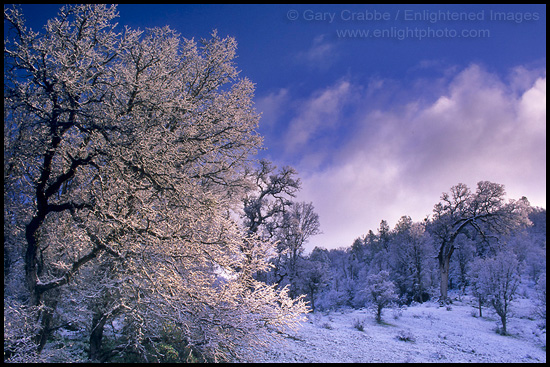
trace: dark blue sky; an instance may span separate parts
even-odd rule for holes
[[[265,137],[266,152],[261,153],[279,165],[294,165],[305,183],[299,200],[312,201],[320,215],[323,234],[313,238],[308,246],[320,245],[326,247],[350,246],[354,238],[378,228],[381,219],[386,219],[392,227],[402,215],[410,215],[416,222],[430,213],[442,192],[461,181],[473,188],[479,180],[488,180],[504,184],[510,197],[516,199],[525,194],[534,205],[546,206],[546,5],[156,5],[139,5],[119,4],[119,24],[142,28],[168,25],[187,38],[207,38],[214,28],[220,36],[232,35],[238,42],[237,63],[242,75],[256,83],[256,108],[263,113],[260,130]],[[59,5],[22,5],[23,11],[33,29],[39,28],[57,12]]]
[[[118,6],[120,15],[119,24],[142,28],[168,25],[188,38],[208,37],[212,29],[218,29],[220,35],[232,35],[239,43],[239,65],[245,75],[257,83],[258,92],[283,87],[293,82],[313,87],[329,83],[345,73],[366,77],[376,74],[391,78],[407,78],[414,67],[420,62],[427,59],[443,60],[449,63],[466,66],[472,62],[485,63],[498,72],[505,73],[510,68],[537,60],[546,61],[546,5],[310,5],[188,5],[122,4]],[[322,37],[325,43],[333,43],[339,55],[328,67],[313,71],[295,61],[293,56],[311,48],[316,37]],[[30,26],[38,27],[51,17],[56,15],[59,5],[37,5],[25,4],[23,9]],[[391,33],[389,38],[341,38],[336,32],[345,29],[386,30]],[[538,20],[492,20],[491,13],[521,14],[538,14]],[[420,37],[422,32],[439,31],[444,36],[419,39],[410,36],[402,40],[398,39],[398,33],[407,29],[411,31],[417,30]],[[444,35],[471,29],[490,32],[489,36],[465,38],[459,34],[452,38]],[[475,15],[476,20],[464,21],[446,20],[447,13]],[[360,20],[368,14],[388,14],[392,19],[376,21]],[[314,20],[318,14],[327,14],[323,20]],[[418,15],[425,20],[409,20]],[[293,10],[298,18],[292,21]],[[477,20],[481,14],[484,20]]]

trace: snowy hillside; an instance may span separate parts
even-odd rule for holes
[[[371,311],[367,309],[338,311],[310,314],[301,329],[289,335],[285,344],[266,352],[255,360],[259,362],[390,362],[394,363],[411,362],[496,362],[537,363],[546,362],[546,334],[537,327],[541,320],[533,318],[533,306],[528,299],[515,300],[514,315],[509,322],[509,337],[496,334],[497,316],[488,309],[483,308],[483,318],[479,318],[473,303],[467,297],[460,301],[454,301],[449,310],[445,307],[441,307],[434,301],[402,309],[384,310],[383,324],[377,324]],[[353,325],[364,324],[364,330],[360,331]]]

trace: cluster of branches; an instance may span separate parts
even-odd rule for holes
[[[261,138],[256,131],[259,117],[252,106],[253,83],[239,76],[235,64],[236,42],[232,37],[220,38],[214,30],[210,38],[198,42],[183,38],[169,27],[140,30],[116,27],[117,6],[95,5],[65,6],[39,33],[27,28],[19,7],[5,7],[4,86],[4,284],[6,305],[4,354],[6,360],[48,360],[43,352],[56,330],[63,326],[89,334],[87,359],[103,361],[131,356],[137,361],[163,361],[177,354],[177,359],[226,360],[241,357],[246,350],[268,342],[286,328],[295,326],[306,307],[301,298],[291,299],[287,291],[254,279],[252,275],[267,268],[267,256],[274,247],[270,239],[258,234],[251,222],[244,226],[237,220],[243,200],[256,183],[250,178],[251,157],[261,145]],[[114,325],[109,349],[103,344],[105,325]],[[277,181],[270,191],[276,196]]]
[[[251,173],[255,183],[255,187],[244,200],[244,222],[250,235],[254,234],[264,239],[276,243],[276,247],[270,257],[271,268],[266,271],[257,273],[256,277],[265,281],[281,289],[288,287],[290,296],[296,299],[302,292],[297,288],[299,263],[304,250],[304,246],[311,237],[321,233],[319,217],[315,211],[312,203],[296,202],[293,199],[301,184],[296,172],[292,167],[284,167],[278,171],[276,167],[266,160],[261,160],[259,169]]]

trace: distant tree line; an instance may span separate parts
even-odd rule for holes
[[[275,267],[260,277],[269,282],[277,284],[290,284],[293,294],[304,294],[312,310],[329,310],[344,307],[359,308],[374,304],[376,318],[380,320],[381,309],[392,303],[404,305],[436,299],[444,305],[451,302],[447,289],[457,290],[460,295],[471,294],[478,298],[481,317],[481,305],[493,308],[501,319],[502,332],[506,334],[506,319],[510,312],[510,303],[517,295],[520,281],[530,288],[537,304],[545,311],[545,292],[540,284],[545,284],[546,262],[546,210],[530,206],[526,198],[506,201],[503,185],[481,180],[473,194],[465,184],[454,185],[448,193],[443,193],[438,204],[434,205],[433,215],[420,222],[413,222],[409,216],[402,216],[392,230],[384,219],[376,231],[369,230],[365,236],[357,238],[350,247],[329,250],[317,247],[309,254],[291,258],[290,254],[302,253],[303,250],[287,252],[288,247],[282,246],[277,256],[271,259]],[[284,269],[292,263],[293,277]]]

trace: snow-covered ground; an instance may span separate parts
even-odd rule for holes
[[[513,314],[508,323],[508,336],[503,336],[496,333],[498,316],[487,308],[483,308],[483,318],[479,318],[473,301],[465,297],[462,301],[454,301],[450,308],[440,307],[435,301],[400,309],[384,309],[382,325],[376,323],[372,312],[367,309],[308,314],[308,319],[298,331],[288,334],[285,344],[277,346],[256,356],[255,362],[389,362],[395,363],[410,362],[511,362],[521,363],[532,362],[539,363],[546,362],[546,333],[536,326],[542,321],[533,317],[534,311],[532,303],[527,299],[519,299],[514,303]],[[353,325],[358,322],[364,324],[364,330],[360,331]]]

